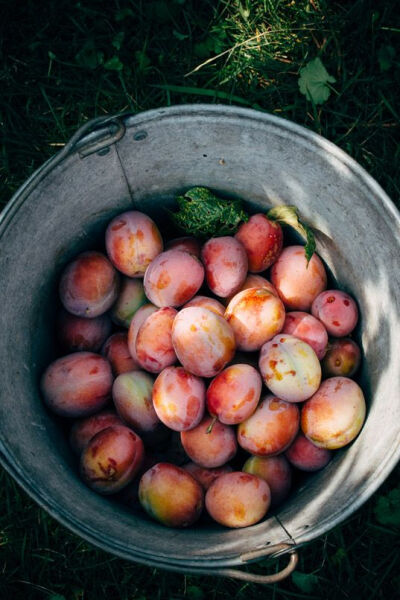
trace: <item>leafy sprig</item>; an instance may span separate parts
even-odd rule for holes
[[[241,224],[248,221],[249,216],[242,207],[242,202],[237,199],[223,199],[216,196],[209,189],[202,187],[193,187],[182,196],[176,198],[179,209],[176,213],[169,211],[170,216],[175,225],[187,234],[202,238],[208,238],[235,234]],[[306,240],[305,255],[308,263],[316,249],[315,239],[311,227],[299,218],[299,211],[295,206],[289,205],[273,207],[266,214],[267,218],[280,224],[290,226]]]
[[[247,214],[242,208],[242,204],[240,200],[227,200],[219,198],[212,193],[209,189],[201,187],[194,187],[186,192],[183,196],[178,196],[176,199],[179,207],[179,211],[175,213],[170,213],[172,220],[178,228],[189,234],[199,237],[211,237],[229,235],[233,235],[237,230],[242,222],[246,222],[249,218]]]

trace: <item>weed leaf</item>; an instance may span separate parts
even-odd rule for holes
[[[302,592],[306,593],[310,593],[314,590],[318,583],[318,578],[315,574],[310,574],[302,573],[298,571],[294,571],[291,576],[293,582]]]
[[[333,76],[329,75],[322,62],[318,57],[309,62],[306,66],[300,69],[300,76],[298,82],[301,93],[305,95],[308,100],[313,102],[315,105],[324,103],[330,97],[330,87],[326,84],[335,82],[336,80]]]
[[[115,55],[105,62],[104,67],[105,69],[113,71],[119,71],[123,70],[123,64],[120,60],[118,56]]]

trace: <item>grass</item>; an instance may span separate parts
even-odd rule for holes
[[[400,152],[398,91],[400,82],[399,23],[395,2],[381,1],[326,2],[321,0],[202,0],[139,1],[111,0],[107,5],[86,1],[72,3],[61,0],[13,2],[3,0],[0,42],[1,206],[35,169],[64,144],[80,124],[95,116],[122,111],[138,112],[152,107],[191,102],[221,102],[248,106],[287,118],[314,130],[339,145],[371,173],[398,205]],[[342,525],[300,551],[299,575],[267,588],[228,580],[172,574],[128,563],[97,550],[70,533],[37,507],[4,471],[1,475],[0,498],[0,597],[13,599],[82,600],[110,600],[247,598],[395,598],[400,596],[399,541],[398,528],[386,522],[382,512],[376,509],[378,501],[398,485],[398,466],[378,493]],[[300,69],[317,56],[335,79],[328,101],[315,105],[299,92],[298,82]]]

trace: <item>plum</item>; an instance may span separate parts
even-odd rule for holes
[[[245,463],[242,470],[246,472],[260,477],[267,482],[270,488],[271,496],[271,507],[275,507],[281,504],[287,497],[291,488],[292,480],[292,470],[288,461],[282,454],[277,456],[251,456]]]
[[[110,315],[115,324],[128,329],[133,316],[140,307],[147,302],[147,301],[144,291],[143,282],[139,279],[134,279],[126,277],[122,277],[119,293],[116,301],[112,307]]]
[[[177,466],[163,462],[155,465],[141,477],[139,485],[139,500],[142,507],[152,518],[169,527],[186,527],[197,521],[201,514],[204,504],[204,493],[200,484],[185,470]]]
[[[123,420],[127,424],[140,433],[152,431],[156,430],[160,423],[152,403],[153,378],[147,373],[136,370],[119,375],[114,381],[112,389],[112,395],[115,407],[119,415]]]
[[[225,318],[233,330],[237,346],[239,350],[250,351],[259,350],[263,344],[280,332],[284,324],[285,318],[285,309],[281,300],[265,288],[249,288],[238,293],[232,298],[227,307],[225,313]]]
[[[189,458],[199,466],[207,468],[213,468],[222,466],[235,456],[237,449],[237,445],[235,433],[233,428],[218,421],[214,421],[210,416],[206,415],[200,423],[195,427],[180,434],[183,447]]]
[[[142,368],[153,373],[158,373],[168,366],[176,362],[176,355],[172,343],[172,327],[177,311],[171,307],[165,307],[152,312],[144,321],[141,325],[136,336],[135,353],[138,362]]]
[[[184,251],[172,249],[159,254],[153,261],[146,271],[144,279],[144,287],[146,295],[151,302],[159,307],[165,307],[169,306],[177,307],[182,305],[189,301],[197,292],[203,283],[204,277],[204,268],[200,261],[194,256]]]
[[[205,269],[205,274],[208,286],[214,294],[223,298],[231,295],[237,291],[241,287],[245,280],[247,273],[248,262],[246,252],[242,244],[233,237],[228,236],[209,239],[204,245],[201,252],[201,256]]]
[[[357,383],[347,377],[330,377],[322,383],[318,391],[302,406],[301,421],[301,427],[304,434],[312,443],[320,448],[337,449],[349,444],[359,433],[365,420],[366,408],[363,392]]]
[[[235,350],[235,340],[233,330],[224,318],[205,308],[199,307],[188,307],[180,310],[174,321],[172,331],[172,342],[178,359],[187,371],[201,377],[213,377],[219,372],[232,360]]]
[[[80,474],[85,483],[96,492],[106,495],[116,493],[132,481],[139,470],[144,456],[144,447],[141,438],[128,427],[121,425],[114,425],[100,431],[89,441],[82,453],[80,461]]]
[[[185,304],[183,308],[194,307],[203,307],[208,309],[223,317],[225,312],[225,308],[223,304],[216,299],[198,295],[193,298],[187,303]]]
[[[166,367],[158,376],[154,384],[152,397],[155,411],[161,421],[167,426],[175,431],[184,431],[192,428],[199,424],[204,414],[205,402],[205,384],[200,378],[188,372],[182,367]]]
[[[314,253],[308,264],[307,262],[304,247],[299,245],[285,247],[278,259],[272,267],[270,276],[272,283],[278,291],[280,297],[285,305],[289,310],[300,311],[310,311],[312,302],[327,287],[327,275],[323,264],[320,258]]]
[[[139,363],[133,359],[129,351],[128,342],[128,335],[124,332],[117,332],[108,338],[104,344],[101,351],[102,355],[110,362],[114,376],[117,376],[123,373],[135,370],[135,369],[139,368]]]
[[[247,451],[254,455],[261,456],[273,456],[282,452],[292,443],[298,431],[300,415],[299,410],[296,404],[290,403],[272,395],[267,395],[262,400],[254,413],[245,421],[239,424],[237,431],[237,439],[240,446]]]
[[[346,336],[352,332],[356,325],[358,320],[358,311],[356,303],[352,297],[343,291],[337,290],[326,290],[318,295],[314,300],[311,308],[312,314],[322,322],[331,336],[338,337],[342,337]]]
[[[149,303],[141,306],[132,318],[128,332],[128,346],[131,357],[138,363],[136,351],[136,341],[138,333],[140,328],[147,318],[150,315],[156,311],[157,307]]]
[[[208,387],[206,396],[207,402],[207,409],[212,416],[217,416],[221,422],[230,425],[238,424],[248,418],[255,410],[260,399],[262,383],[261,376],[255,368],[247,364],[238,364],[229,366],[215,377]]]
[[[265,288],[274,295],[279,298],[279,295],[275,287],[265,278],[259,275],[250,273],[247,276],[243,284],[237,292],[228,297],[223,299],[225,305],[228,305],[231,299],[238,293],[244,290],[251,288]]]
[[[350,338],[340,338],[329,341],[327,353],[321,363],[322,371],[324,377],[338,376],[353,377],[360,365],[361,359],[361,352],[359,347],[355,341]]]
[[[261,520],[267,512],[270,505],[271,495],[268,483],[256,475],[235,471],[219,476],[212,484],[206,492],[205,500],[205,504],[207,511],[213,519],[222,525],[233,528],[246,527],[254,524]]]
[[[320,360],[325,356],[328,344],[328,335],[325,327],[319,320],[308,313],[300,311],[293,311],[286,314],[285,322],[281,333],[286,333],[294,336],[302,340],[311,346]]]
[[[262,346],[259,361],[259,369],[266,385],[272,393],[289,402],[301,402],[311,397],[318,389],[321,379],[321,366],[316,354],[309,344],[291,335],[281,333]]]
[[[82,417],[92,415],[100,410],[110,401],[113,378],[110,363],[103,357],[97,354],[88,352],[77,352],[55,360],[48,366],[41,379],[41,389],[44,401],[49,408],[58,415],[66,417]]]
[[[98,432],[112,425],[123,425],[123,423],[118,415],[113,410],[104,410],[96,414],[76,421],[71,428],[69,436],[69,442],[75,454],[80,455],[87,444]]]
[[[106,231],[106,247],[107,253],[112,263],[119,271],[132,278],[143,277],[146,270],[149,265],[163,250],[163,243],[161,235],[156,225],[150,217],[138,211],[127,211],[114,218],[109,224]]]
[[[213,468],[205,468],[200,466],[193,462],[189,462],[182,467],[193,476],[201,485],[206,491],[210,486],[216,479],[222,475],[233,471],[232,467],[225,465],[221,467]]]
[[[65,267],[60,279],[59,292],[61,301],[65,309],[70,313],[79,317],[93,318],[101,315],[109,309],[117,298],[119,286],[119,275],[107,257],[100,252],[88,251],[79,255]]]
[[[332,457],[332,452],[327,449],[315,446],[311,441],[306,438],[302,432],[299,432],[292,444],[285,452],[285,456],[293,466],[303,471],[311,472],[319,470],[326,466]]]
[[[281,226],[276,222],[270,220],[263,214],[259,213],[251,216],[247,222],[242,224],[234,237],[243,244],[246,251],[248,259],[248,270],[252,273],[258,273],[267,269],[276,261],[281,253],[283,244],[283,234]]]
[[[178,237],[167,242],[166,246],[166,250],[174,249],[188,252],[200,259],[200,252],[201,250],[200,243],[195,237],[189,236]]]
[[[56,333],[61,349],[68,353],[78,351],[87,351],[98,352],[106,339],[110,335],[112,326],[110,318],[107,314],[103,314],[97,317],[93,318],[78,317],[69,313],[63,308],[58,315],[56,327]]]

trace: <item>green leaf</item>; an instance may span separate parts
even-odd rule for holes
[[[188,38],[189,38],[189,34],[183,34],[178,31],[175,28],[172,33],[174,37],[180,41],[182,41]]]
[[[209,189],[201,187],[196,187],[189,190],[182,196],[178,196],[176,199],[179,208],[178,212],[174,212],[169,211],[171,219],[178,228],[189,234],[200,237],[209,237],[231,235],[235,233],[241,223],[248,220],[248,216],[242,208],[241,200],[228,200],[219,198],[212,193]]]
[[[151,61],[149,57],[146,55],[144,51],[140,50],[136,51],[135,52],[135,58],[138,65],[139,70],[144,71],[151,65]]]
[[[84,45],[80,51],[76,54],[75,59],[79,65],[88,68],[93,69],[97,68],[101,64],[102,64],[104,59],[104,55],[102,51],[97,51],[93,40],[88,40]]]
[[[115,55],[112,57],[104,63],[104,68],[108,70],[115,71],[122,71],[124,66],[117,55]]]
[[[302,573],[298,571],[294,571],[291,576],[293,582],[302,592],[307,593],[311,593],[315,589],[318,584],[319,580],[316,575],[310,574]]]
[[[112,41],[112,46],[118,51],[120,50],[125,36],[125,33],[121,31],[115,35]]]
[[[129,8],[122,8],[115,13],[115,17],[114,17],[116,22],[119,22],[123,20],[128,17],[133,17],[135,16],[133,11]]]
[[[391,69],[396,55],[396,52],[394,47],[390,45],[381,45],[378,51],[378,60],[381,72],[383,72]]]
[[[65,596],[60,594],[53,594],[48,597],[48,600],[66,600]]]
[[[267,217],[284,225],[289,225],[303,237],[306,239],[305,254],[308,264],[316,248],[315,238],[312,229],[303,221],[299,219],[298,210],[294,205],[283,205],[282,206],[278,206],[271,209],[267,212]]]
[[[199,587],[195,585],[188,585],[186,591],[186,597],[190,600],[204,600],[205,596],[203,590]]]
[[[306,66],[300,69],[300,76],[298,82],[301,93],[305,95],[308,100],[312,101],[315,105],[324,103],[329,98],[331,90],[327,84],[335,82],[336,80],[333,76],[329,75],[322,62],[318,57],[309,62]]]
[[[387,495],[379,497],[374,508],[374,512],[377,520],[380,524],[389,526],[400,527],[400,485],[398,487],[390,491]]]

